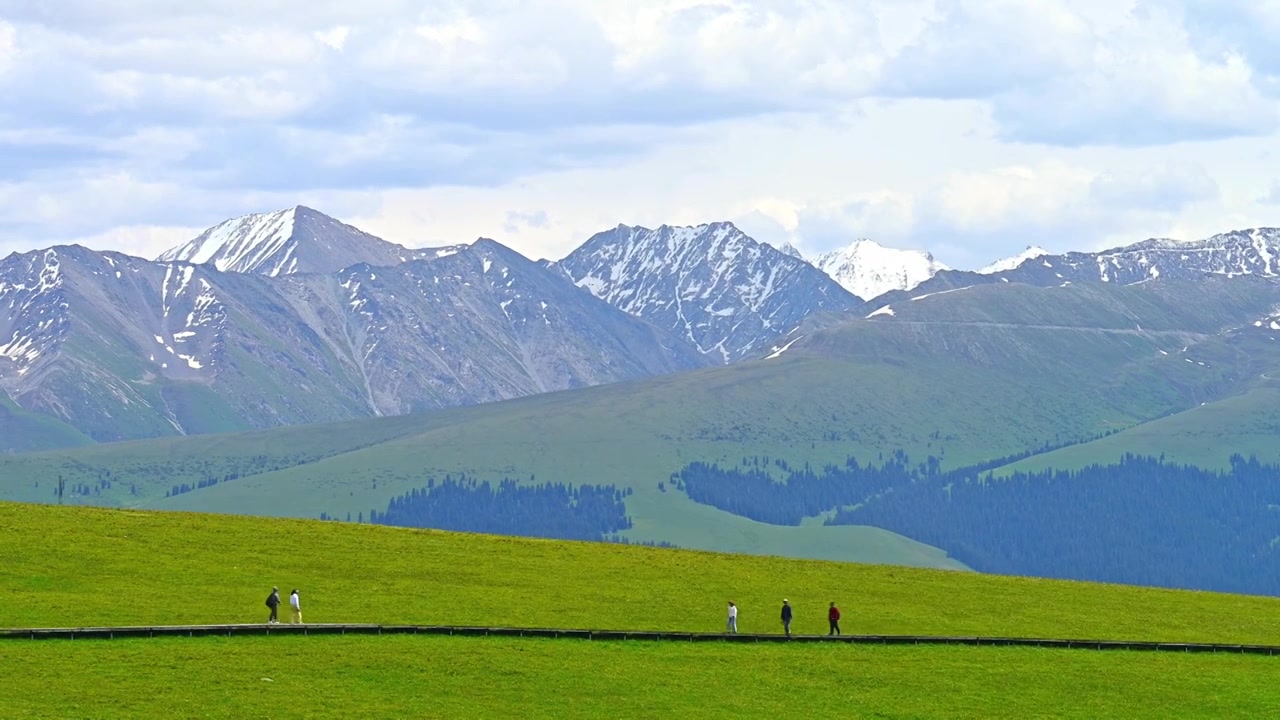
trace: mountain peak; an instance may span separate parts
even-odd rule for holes
[[[594,235],[558,264],[579,286],[621,309],[689,339],[702,352],[726,363],[752,354],[777,337],[791,331],[812,311],[849,309],[862,302],[811,265],[748,236],[730,222],[716,222],[690,226],[661,225],[655,229],[622,226]]]
[[[789,241],[780,244],[772,242],[765,243],[782,253],[791,257],[804,261],[805,260],[802,253]]]
[[[158,256],[157,261],[208,264],[221,271],[260,274],[271,276],[315,272],[333,272],[358,263],[380,266],[399,264],[416,256],[414,252],[345,224],[319,211],[303,205],[297,205],[284,210],[250,214],[230,219],[210,228],[199,236]]]
[[[1015,269],[1028,260],[1048,255],[1050,252],[1039,246],[1029,244],[1024,251],[1015,255],[1001,259],[975,271],[979,274],[992,274],[1009,270]]]
[[[819,255],[812,263],[853,294],[870,299],[893,290],[910,290],[939,272],[950,268],[939,262],[928,251],[891,248],[867,238],[857,238],[847,246]]]

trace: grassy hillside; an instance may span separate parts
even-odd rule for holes
[[[1266,462],[1277,462],[1280,457],[1280,372],[1265,352],[1277,344],[1265,337],[1250,345],[1244,345],[1256,362],[1257,379],[1247,391],[1217,401],[1207,402],[1182,412],[1141,424],[1104,438],[1038,455],[1002,468],[995,473],[998,477],[1019,470],[1032,472],[1050,468],[1075,469],[1095,463],[1111,463],[1126,453],[1166,457],[1169,461],[1207,468],[1226,468],[1231,454],[1252,455]]]
[[[780,597],[793,600],[798,632],[823,632],[826,602],[840,602],[846,632],[1045,636],[1232,642],[1273,642],[1280,632],[1274,599],[648,548],[468,535],[311,521],[4,504],[0,504],[0,544],[7,552],[0,570],[0,626],[260,621],[270,584],[300,588],[308,622],[400,622],[718,630],[727,598],[740,603],[742,630],[773,632]],[[279,716],[584,717],[822,717],[1123,717],[1269,716],[1280,703],[1280,665],[1267,657],[999,648],[608,642],[399,636],[365,637],[309,636],[49,642],[0,641],[0,667],[6,675],[4,711],[20,717],[133,717],[157,713],[219,717]]]
[[[22,453],[55,448],[77,447],[94,443],[92,439],[75,429],[51,417],[26,411],[18,406],[4,393],[0,391],[0,453]]]
[[[741,608],[741,631],[779,631],[775,615],[784,596],[796,607],[795,631],[802,633],[826,632],[826,604],[840,602],[850,633],[993,635],[1267,643],[1280,635],[1280,616],[1275,599],[985,575],[971,573],[440,532],[316,521],[97,509],[2,503],[0,507],[0,544],[7,549],[0,580],[8,594],[0,607],[0,627],[250,622],[266,619],[263,602],[271,586],[301,589],[307,621],[317,622],[420,623],[714,631],[722,626],[725,602],[733,599]]]
[[[1164,455],[1169,461],[1209,468],[1226,468],[1231,454],[1238,453],[1272,462],[1280,459],[1280,387],[1273,385],[1147,423],[1099,440],[1035,456],[993,471],[997,477],[1019,470],[1032,472],[1049,468],[1076,469],[1095,463],[1111,463],[1127,453],[1156,456]]]

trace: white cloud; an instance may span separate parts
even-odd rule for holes
[[[1280,178],[1276,178],[1272,182],[1268,191],[1259,198],[1259,202],[1270,205],[1280,205]]]
[[[1012,93],[995,101],[995,118],[1010,139],[1066,145],[1104,144],[1113,145],[1153,145],[1247,135],[1270,136],[1280,125],[1280,116],[1275,102],[1264,97],[1253,84],[1251,68],[1236,55],[1209,62],[1189,53],[1152,53],[1118,51],[1111,71],[1065,78],[1037,91]]]
[[[1007,92],[1011,87],[1035,87],[1066,74],[1087,71],[1094,46],[1093,29],[1085,19],[1054,0],[949,0],[937,3],[937,14],[922,33],[887,64],[882,82],[885,91],[909,96],[947,98],[989,97]]]
[[[1216,200],[1220,197],[1220,188],[1202,167],[1180,167],[1158,166],[1124,174],[1104,173],[1095,177],[1090,184],[1090,197],[1105,207],[1117,210],[1145,210],[1175,212],[1192,203]]]
[[[427,5],[409,0],[213,0],[187,4],[156,0],[63,0],[56,4],[0,0],[0,183],[0,250],[86,237],[144,245],[158,241],[144,228],[202,228],[226,216],[304,202],[408,244],[454,242],[509,232],[522,252],[558,258],[591,233],[621,222],[652,224],[734,219],[759,234],[793,239],[808,254],[863,236],[934,250],[947,263],[982,262],[1033,239],[1067,248],[1126,236],[1222,229],[1221,223],[1262,221],[1258,193],[1275,175],[1264,154],[1278,127],[1274,4],[1188,0],[866,0],[655,0],[651,2],[472,0]]]
[[[526,228],[548,228],[551,222],[546,212],[542,210],[534,211],[508,211],[503,228],[507,233],[517,234]]]
[[[1216,202],[1220,195],[1218,186],[1202,168],[1161,165],[1097,173],[1053,160],[1031,165],[1013,165],[984,170],[952,173],[911,193],[877,193],[817,206],[794,208],[794,222],[778,222],[761,213],[744,215],[744,229],[758,228],[770,242],[792,242],[810,255],[848,243],[856,237],[870,237],[894,246],[926,248],[956,267],[973,267],[1032,243],[1060,250],[1087,249],[1131,241],[1146,228],[1168,228],[1191,204]]]
[[[1124,4],[1090,7],[1091,3],[1056,0],[946,0],[936,21],[888,64],[881,84],[888,92],[915,97],[989,98],[1001,136],[1012,140],[1057,145],[1156,145],[1179,141],[1270,134],[1280,126],[1276,103],[1259,92],[1250,63],[1238,53],[1227,52],[1211,57],[1200,55],[1177,14],[1157,4],[1142,4],[1117,12]]]
[[[349,26],[337,26],[327,30],[314,32],[312,36],[317,40],[329,47],[338,51],[342,51],[350,31]]]
[[[13,25],[0,20],[0,75],[4,74],[11,66],[17,53],[16,42],[16,30]]]
[[[1195,44],[1206,57],[1236,52],[1247,58],[1257,71],[1267,75],[1280,75],[1280,45],[1275,41],[1280,32],[1280,4],[1266,0],[1150,0],[1155,6],[1181,15]]]

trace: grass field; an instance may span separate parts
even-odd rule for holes
[[[300,588],[308,622],[439,623],[641,629],[720,630],[725,600],[738,601],[742,631],[777,632],[776,611],[783,595],[797,608],[797,632],[824,632],[827,601],[842,604],[845,632],[986,635],[1270,643],[1280,640],[1280,605],[1273,599],[911,569],[611,545],[482,536],[311,521],[0,503],[0,627],[259,622],[270,584]],[[946,646],[801,645],[560,640],[389,635],[0,641],[1,717],[31,718],[176,716],[185,717],[771,717],[1272,717],[1280,710],[1280,658],[1253,656]]]
[[[973,573],[745,556],[603,544],[524,539],[297,520],[0,504],[0,546],[6,550],[0,569],[0,627],[256,622],[267,617],[263,602],[272,585],[301,589],[307,621],[719,631],[728,599],[740,606],[742,632],[778,632],[777,611],[784,597],[796,607],[795,632],[826,633],[825,610],[830,601],[841,603],[849,633],[1023,636],[1176,641],[1264,643],[1280,639],[1280,604],[1274,599],[984,575]]]
[[[1162,653],[1065,651],[1016,648],[901,647],[698,644],[389,636],[222,638],[97,641],[0,642],[0,667],[7,669],[3,716],[23,718],[114,717],[301,717],[616,718],[869,717],[880,718],[1071,717],[1079,718],[1274,717],[1280,709],[1280,660],[1264,657],[1181,655]]]

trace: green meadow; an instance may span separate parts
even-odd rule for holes
[[[3,716],[29,718],[109,717],[306,718],[394,717],[457,718],[813,718],[826,717],[887,718],[1068,717],[1077,718],[1274,717],[1280,708],[1280,660],[1267,657],[1019,648],[903,647],[507,639],[422,636],[189,638],[95,641],[6,641],[0,644],[0,667],[7,669]]]
[[[727,599],[739,603],[743,632],[781,632],[776,617],[782,597],[792,600],[798,633],[824,633],[827,602],[840,603],[846,633],[987,635],[1274,644],[1280,636],[1280,602],[1267,598],[984,575],[976,573],[477,535],[317,521],[0,503],[0,627],[33,627],[262,622],[269,587],[300,588],[307,622],[402,623],[718,631]],[[979,647],[597,641],[429,636],[316,636],[95,640],[0,640],[4,717],[139,717],[163,713],[184,717],[901,717],[1272,717],[1280,707],[1280,659],[1253,656]]]

